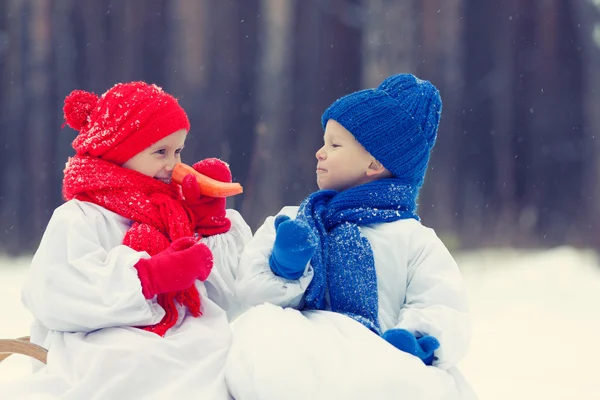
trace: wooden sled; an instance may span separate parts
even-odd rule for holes
[[[0,339],[0,362],[1,362],[12,354],[22,354],[33,358],[45,364],[47,361],[47,350],[44,348],[35,344],[30,343],[30,339],[28,336],[15,339]]]

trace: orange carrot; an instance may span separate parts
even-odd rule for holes
[[[221,182],[198,172],[191,167],[183,163],[177,163],[174,167],[172,174],[172,180],[176,183],[181,185],[184,178],[189,174],[193,174],[198,182],[201,194],[210,197],[227,197],[236,195],[243,192],[242,186],[238,183]]]

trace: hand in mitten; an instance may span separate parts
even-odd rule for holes
[[[406,330],[402,329],[390,329],[382,335],[383,338],[398,349],[405,352],[413,355],[419,358],[427,365],[432,365],[434,358],[433,353],[441,345],[435,337],[427,335],[417,338],[412,334]]]
[[[142,292],[147,300],[158,294],[182,290],[186,289],[193,285],[196,279],[203,281],[209,276],[213,265],[213,257],[209,248],[204,244],[191,237],[183,237],[175,241],[165,250],[148,259],[141,259],[134,265],[142,285]]]
[[[182,181],[182,191],[186,204],[194,214],[196,219],[196,232],[204,237],[227,232],[231,226],[231,222],[226,216],[226,198],[217,198],[201,195],[196,179],[192,174],[188,174]],[[213,179],[223,182],[232,182],[232,176],[229,168],[226,163],[216,158],[209,158],[200,161],[194,164],[193,168],[197,171]]]
[[[275,220],[276,236],[271,257],[269,261],[270,266],[274,274],[290,280],[296,280],[300,278],[304,272],[307,264],[311,259],[314,254],[317,247],[317,239],[311,228],[304,222],[296,220],[291,220],[288,216],[280,215]]]

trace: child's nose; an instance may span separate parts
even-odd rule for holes
[[[316,153],[315,155],[317,159],[318,160],[320,161],[325,159],[325,154],[322,147]]]
[[[168,163],[167,163],[165,167],[165,170],[168,172],[172,172],[176,163],[176,161],[172,161]]]
[[[173,155],[166,160],[165,170],[168,172],[172,172],[174,168],[175,165],[181,161],[179,154],[175,153],[177,154]]]

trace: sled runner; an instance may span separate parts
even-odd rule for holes
[[[30,343],[29,336],[15,339],[0,339],[0,362],[1,362],[12,354],[22,354],[36,359],[45,364],[47,359],[47,350],[44,348],[35,344]]]

